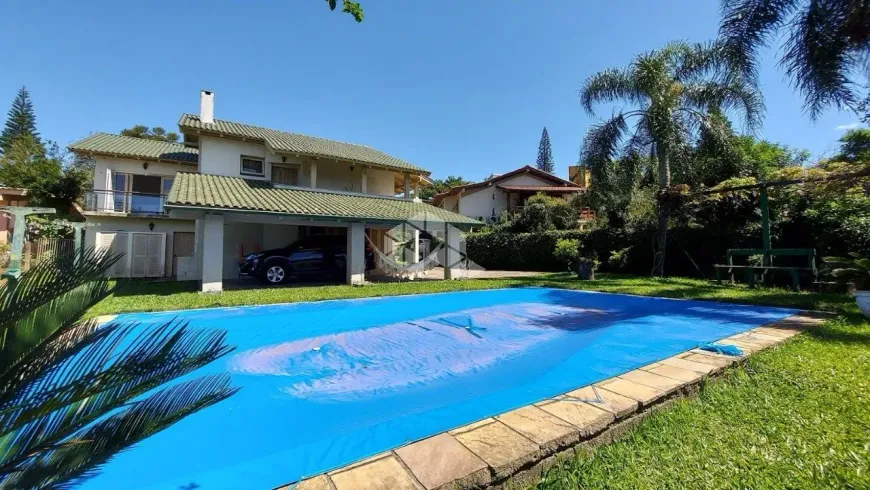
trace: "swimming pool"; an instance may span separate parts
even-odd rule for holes
[[[699,343],[723,338],[795,314],[795,310],[538,288],[520,288],[175,312],[123,315],[118,319],[154,323],[178,317],[189,321],[192,326],[225,329],[236,351],[191,375],[228,371],[241,390],[230,398],[189,417],[115,458],[101,474],[85,483],[84,488],[212,489],[271,488],[322,472],[419,439],[584,386],[692,348]]]

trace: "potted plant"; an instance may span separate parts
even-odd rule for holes
[[[859,308],[866,317],[870,319],[870,258],[863,257],[856,253],[848,253],[849,257],[825,257],[824,260],[828,267],[830,275],[834,277],[837,281],[843,284],[853,284],[856,290],[856,301]]]

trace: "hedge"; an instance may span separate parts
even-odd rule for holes
[[[486,269],[501,270],[548,271],[561,271],[567,267],[554,257],[556,242],[561,239],[579,239],[582,244],[589,233],[577,230],[539,232],[536,233],[487,232],[481,233],[473,233],[466,236],[466,252],[471,260]]]

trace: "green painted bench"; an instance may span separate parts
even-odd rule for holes
[[[714,264],[717,284],[722,284],[722,271],[726,271],[730,278],[730,282],[734,283],[735,271],[743,271],[745,280],[750,287],[754,287],[756,271],[760,272],[764,280],[769,273],[788,273],[791,278],[793,290],[800,290],[800,275],[810,274],[815,282],[818,274],[815,263],[816,249],[730,249],[727,252],[727,264]],[[773,257],[801,257],[806,258],[807,266],[773,266]],[[763,255],[762,265],[734,265],[734,257],[747,257],[756,255]]]

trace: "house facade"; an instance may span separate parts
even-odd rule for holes
[[[22,188],[4,187],[0,187],[0,206],[17,206],[21,207],[26,206],[29,202],[29,198],[27,190]],[[0,212],[0,244],[4,244],[11,243],[14,230],[14,217]]]
[[[579,170],[574,174],[578,175],[574,182],[565,180],[531,166],[525,166],[507,173],[493,176],[481,182],[454,187],[442,193],[437,194],[433,199],[434,205],[476,220],[480,223],[494,222],[503,211],[519,212],[529,197],[541,193],[568,200],[577,195],[587,191],[588,187],[580,184]],[[592,215],[590,210],[581,211],[577,218],[582,221],[590,219]],[[582,183],[587,183],[584,172]]]
[[[82,215],[95,226],[86,232],[86,245],[126,254],[110,273],[120,277],[171,277],[183,280],[201,280],[203,291],[221,291],[223,280],[236,278],[238,260],[253,252],[287,246],[298,238],[314,234],[339,234],[347,236],[347,283],[364,281],[366,242],[386,251],[392,247],[387,230],[402,224],[418,227],[417,222],[442,230],[467,227],[473,222],[464,216],[433,207],[412,198],[412,190],[428,182],[429,171],[367,146],[351,144],[214,118],[214,93],[202,91],[200,115],[183,114],[178,122],[184,143],[171,143],[99,133],[70,145],[70,151],[95,159],[94,190],[86,196]],[[456,245],[456,252],[447,253],[456,263],[459,236],[446,237]],[[445,277],[452,275],[452,267],[445,267]]]

